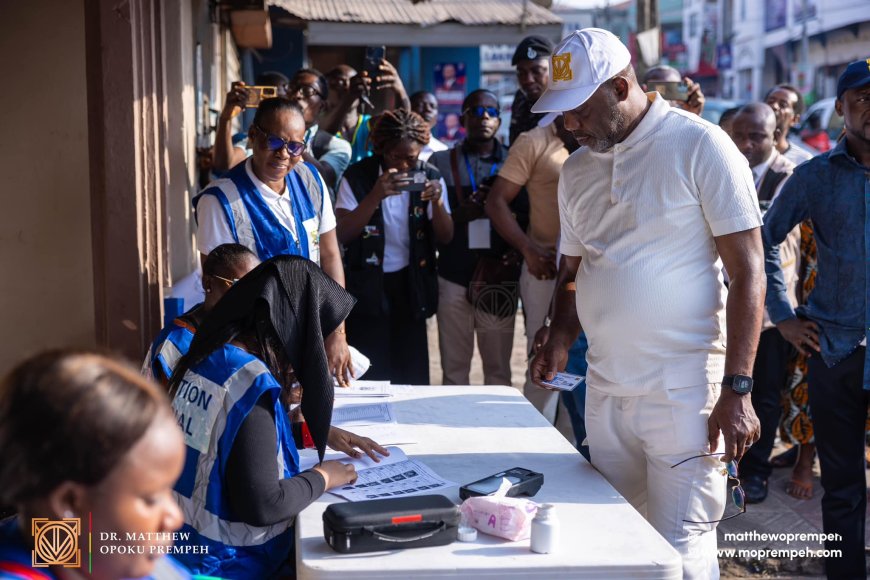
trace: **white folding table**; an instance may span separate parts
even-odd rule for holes
[[[324,541],[322,516],[327,504],[342,500],[328,493],[299,514],[296,523],[296,557],[298,578],[348,580],[394,578],[531,578],[538,580],[553,578],[638,578],[677,579],[681,577],[681,557],[615,490],[514,388],[487,386],[422,386],[401,388],[392,399],[400,429],[419,443],[401,446],[408,455],[421,460],[441,476],[462,485],[515,466],[544,473],[545,483],[533,500],[555,504],[561,527],[559,552],[545,555],[529,552],[529,540],[512,542],[480,533],[475,543],[456,542],[447,546],[345,555],[334,552]],[[458,487],[451,487],[442,493],[459,504]]]

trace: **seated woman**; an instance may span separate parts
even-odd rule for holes
[[[293,525],[295,516],[327,489],[356,481],[354,466],[336,461],[324,461],[311,470],[300,473],[297,449],[300,433],[295,433],[282,402],[295,379],[305,388],[301,407],[314,443],[322,457],[326,445],[358,458],[357,446],[375,459],[388,452],[371,440],[331,427],[333,384],[322,339],[341,324],[353,306],[354,299],[310,261],[296,256],[279,256],[264,262],[235,284],[200,325],[187,353],[179,360],[168,386],[187,447],[185,465],[174,491],[185,518],[184,532],[191,532],[186,544],[208,546],[208,555],[186,555],[180,559],[197,573],[229,578],[263,578],[292,573]]]
[[[182,436],[164,391],[123,362],[105,355],[72,351],[50,351],[29,358],[10,372],[0,385],[0,504],[15,506],[18,516],[0,524],[0,579],[68,579],[73,578],[111,579],[122,578],[191,578],[187,571],[165,554],[173,546],[161,536],[175,532],[184,522],[171,490],[183,467],[185,449]],[[75,518],[79,524],[80,568],[49,567],[32,569],[34,542],[31,525],[32,518],[64,519]],[[89,570],[86,530],[91,521],[93,526],[93,569]],[[131,553],[104,554],[103,548],[126,547]],[[116,534],[120,541],[102,541],[109,534]],[[130,536],[160,538],[153,540],[129,540]]]
[[[205,293],[205,300],[177,318],[161,331],[151,346],[143,368],[143,374],[151,377],[166,386],[174,368],[181,356],[186,353],[195,332],[205,316],[223,296],[232,285],[261,262],[256,255],[243,245],[233,243],[219,245],[208,254],[202,266],[202,286]]]
[[[338,239],[345,245],[345,271],[348,289],[358,302],[347,322],[349,340],[371,359],[372,367],[366,377],[408,384],[429,384],[428,347],[425,320],[436,313],[438,290],[435,253],[436,243],[447,244],[453,237],[453,225],[441,175],[436,168],[418,160],[421,150],[430,140],[430,126],[416,113],[399,109],[386,112],[375,121],[370,137],[375,155],[350,166],[340,184],[336,206]]]
[[[193,200],[197,222],[197,245],[202,261],[218,244],[238,243],[247,247],[262,260],[279,255],[299,255],[314,261],[338,284],[344,286],[344,274],[335,228],[335,217],[326,185],[315,166],[302,159],[306,149],[306,118],[298,104],[286,99],[275,98],[263,100],[259,105],[248,133],[253,152],[248,160],[232,168],[223,178],[213,182]],[[340,384],[345,386],[350,374],[350,354],[343,328],[339,327],[333,334],[326,338],[331,370],[336,374]]]

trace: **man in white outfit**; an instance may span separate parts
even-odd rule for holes
[[[758,438],[758,423],[751,404],[752,370],[762,318],[765,281],[760,233],[761,219],[749,164],[724,132],[694,115],[672,107],[657,93],[644,94],[631,68],[629,52],[617,37],[604,30],[591,28],[573,32],[551,55],[551,82],[532,110],[538,112],[559,111],[581,146],[564,164],[558,188],[562,249],[571,272],[559,289],[549,340],[532,361],[532,379],[537,383],[565,367],[568,349],[583,326],[589,340],[586,415],[590,453],[595,466],[682,555],[684,578],[718,578],[715,523],[739,512],[743,504],[726,509],[726,469]],[[730,275],[730,288],[723,286],[723,262]]]

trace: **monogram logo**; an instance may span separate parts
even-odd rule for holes
[[[61,520],[50,520],[46,518],[32,518],[32,534],[34,538],[34,549],[32,553],[32,564],[34,568],[53,566],[74,567],[81,567],[81,552],[79,548],[79,538],[81,527],[80,518],[65,518]]]
[[[866,62],[868,66],[868,70],[870,70],[870,58],[866,59],[865,62]]]
[[[571,53],[567,53],[562,55],[553,55],[552,59],[553,69],[553,82],[564,81],[569,81],[573,79],[573,73],[570,66],[571,62]]]

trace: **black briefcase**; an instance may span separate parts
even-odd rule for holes
[[[459,508],[449,499],[441,495],[420,495],[422,496],[403,497],[333,504],[329,505],[323,514],[324,536],[328,544],[336,551],[342,553],[355,553],[446,545],[456,541],[460,515]]]

